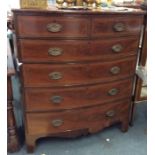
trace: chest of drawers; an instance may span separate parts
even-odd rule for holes
[[[138,10],[129,12],[81,11],[41,10],[24,10],[13,10],[19,61],[22,63],[20,72],[22,81],[24,104],[24,113],[26,142],[29,153],[33,151],[35,145],[35,141],[39,138],[48,136],[71,137],[89,133],[94,133],[100,131],[104,128],[116,123],[121,123],[121,127],[122,131],[127,131],[128,127],[130,111],[132,104],[132,94],[137,54],[141,29],[142,28],[144,12]]]

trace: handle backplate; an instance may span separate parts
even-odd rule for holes
[[[120,68],[121,67],[115,66],[111,68],[110,71],[113,75],[121,73],[120,72]]]
[[[59,48],[55,47],[57,48],[49,48],[48,53],[50,54],[48,55],[54,56],[58,56],[62,55],[63,51],[63,49]]]
[[[52,103],[56,104],[60,104],[62,102],[63,98],[60,96],[52,96],[50,100],[52,101]]]
[[[119,32],[125,31],[125,25],[122,23],[116,23],[116,25],[115,23],[113,27],[114,31]]]
[[[62,78],[62,74],[59,72],[53,72],[49,74],[49,77],[53,80],[58,80]]]
[[[109,110],[111,111],[106,112],[105,116],[106,114],[106,117],[114,117],[116,113],[115,112],[114,110]]]
[[[62,25],[57,23],[51,23],[47,25],[47,30],[50,32],[57,33],[55,32],[60,32],[62,29]]]
[[[122,51],[123,49],[122,45],[120,44],[116,44],[112,46],[112,51],[116,53],[118,53]]]
[[[51,122],[53,127],[58,127],[62,125],[63,124],[63,120],[59,119],[54,119],[56,120],[52,120],[52,122]]]
[[[114,88],[112,90],[111,88],[108,92],[109,95],[112,96],[117,95],[119,91],[118,89]]]

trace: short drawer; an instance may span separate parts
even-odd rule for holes
[[[21,61],[24,62],[73,62],[78,61],[95,60],[99,60],[103,59],[112,58],[115,56],[115,58],[123,56],[126,56],[136,54],[139,40],[136,37],[132,38],[127,37],[129,38],[123,38],[107,39],[88,41],[82,40],[84,41],[64,40],[60,41],[62,40],[57,41],[53,40],[41,40],[23,39],[19,40]]]
[[[26,113],[26,125],[27,131],[30,135],[41,134],[48,134],[53,133],[51,134],[62,132],[81,129],[89,129],[90,131],[94,130],[99,127],[103,128],[109,126],[114,123],[122,120],[128,118],[129,112],[129,105],[130,105],[128,100],[123,100],[125,101],[115,102],[111,103],[104,106],[97,106],[89,108],[77,109],[67,111],[57,112],[36,113]]]
[[[90,44],[88,41],[82,41],[76,40],[78,41],[72,40],[30,40],[22,39],[19,41],[20,45],[20,49],[21,61],[26,62],[60,62],[75,61],[89,58]]]
[[[115,36],[113,37],[124,35],[135,35],[140,34],[141,28],[142,28],[143,20],[143,16],[136,16],[128,15],[116,16],[112,15],[114,16],[95,17],[92,20],[92,37],[104,37]]]
[[[52,87],[67,86],[84,85],[103,82],[111,81],[129,77],[134,75],[135,70],[136,58],[137,57],[131,57],[125,59],[113,61],[92,63],[78,64],[72,64],[74,63],[66,64],[23,64],[22,67],[22,72],[24,79],[24,86],[27,87]]]
[[[115,82],[108,84],[100,84],[92,86],[83,87],[71,88],[52,89],[38,88],[29,88],[25,89],[25,103],[26,111],[46,111],[53,110],[70,109],[89,106],[94,105],[106,103],[111,101],[120,99],[125,98],[130,98],[131,96],[132,88],[132,84],[133,80],[131,79],[126,79],[128,80],[123,80],[116,82]]]
[[[17,25],[18,29],[17,31],[17,35],[21,37],[40,37],[38,38],[47,37],[88,37],[88,29],[89,21],[86,17],[82,17],[66,16],[65,17],[59,16],[19,16],[21,15],[17,16]]]

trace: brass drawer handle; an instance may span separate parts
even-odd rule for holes
[[[52,101],[52,103],[56,104],[60,104],[62,102],[63,98],[60,96],[52,96],[50,100]]]
[[[112,51],[116,53],[118,53],[122,51],[123,49],[122,45],[121,44],[117,44],[112,46]]]
[[[58,56],[62,55],[63,51],[63,49],[59,48],[49,48],[48,53],[50,54],[48,55],[54,56]]]
[[[112,90],[111,88],[108,92],[109,95],[112,96],[117,95],[119,91],[118,89],[114,88]]]
[[[120,68],[117,66],[115,66],[111,68],[110,71],[111,73],[115,75],[115,74],[119,74],[120,72]]]
[[[121,32],[125,30],[125,25],[122,23],[116,23],[113,27],[114,31],[119,32]]]
[[[60,32],[62,28],[62,25],[61,25],[57,23],[51,23],[47,25],[47,30],[50,32],[55,32],[53,33],[57,32]]]
[[[58,80],[62,78],[62,74],[59,72],[53,72],[49,74],[49,77],[54,80]]]
[[[116,113],[115,112],[114,110],[109,110],[111,111],[106,112],[105,116],[106,114],[106,117],[114,117]]]
[[[51,122],[53,127],[58,127],[62,125],[63,124],[63,120],[59,119],[54,119],[56,120],[52,120],[52,122]]]

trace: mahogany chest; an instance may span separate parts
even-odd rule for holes
[[[139,40],[144,18],[144,12],[139,10],[121,12],[103,11],[85,11],[45,10],[31,10],[17,9],[13,10],[14,16],[14,21],[19,60],[22,64],[20,69],[23,92],[24,106],[24,113],[26,142],[28,151],[31,152],[34,150],[35,143],[38,138],[47,136],[70,137],[91,133],[99,132],[104,128],[116,123],[120,123],[122,131],[127,131],[128,127],[132,104],[132,95],[135,70],[137,59],[137,53],[139,44]]]

